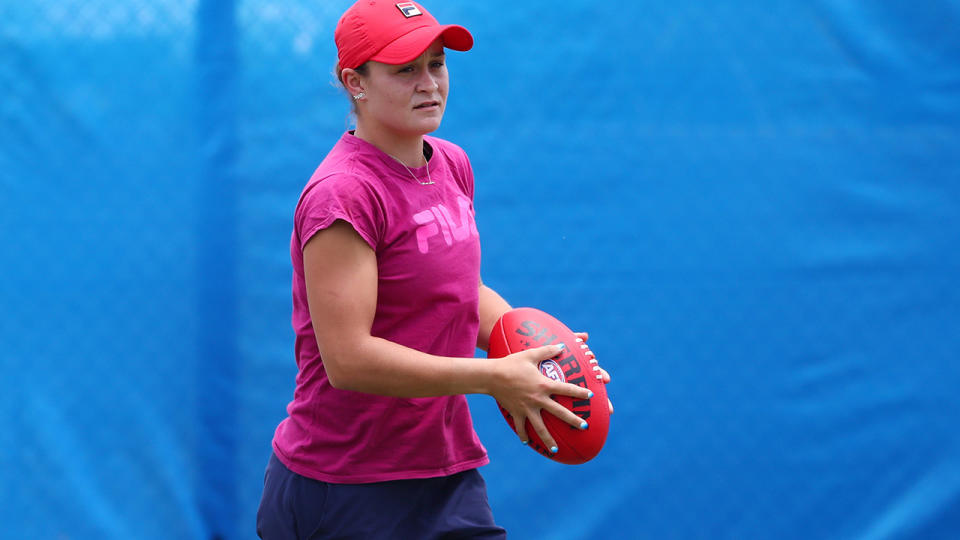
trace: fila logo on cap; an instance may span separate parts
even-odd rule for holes
[[[401,3],[397,3],[396,6],[403,14],[407,18],[409,18],[422,15],[422,13],[413,2],[403,2]]]

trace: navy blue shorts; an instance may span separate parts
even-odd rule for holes
[[[506,531],[495,524],[487,497],[485,481],[476,469],[444,477],[393,481],[365,484],[334,484],[306,478],[291,471],[273,454],[266,469],[263,494],[257,516],[257,533],[263,540],[324,539],[392,540],[467,539],[506,539]]]

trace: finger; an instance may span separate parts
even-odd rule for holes
[[[584,342],[588,341],[590,335],[586,332],[574,332],[575,337],[580,341]]]
[[[554,401],[551,401],[551,404],[546,405],[543,410],[555,416],[566,423],[577,429],[585,430],[589,427],[587,422],[565,407]]]
[[[609,413],[612,414],[613,414],[614,410],[614,407],[611,400],[608,397],[608,401]]]
[[[556,344],[539,347],[529,350],[532,361],[539,362],[557,356],[565,349],[565,345],[561,343],[560,344]]]
[[[605,384],[610,382],[611,379],[609,373],[605,370],[603,368],[599,368],[599,366],[597,366],[599,369],[599,374],[601,375],[601,379]]]
[[[550,386],[550,394],[567,396],[578,399],[588,399],[593,397],[594,393],[590,390],[574,384],[556,382]]]
[[[550,453],[555,453],[559,450],[554,439],[547,429],[540,414],[529,417],[531,425]]]
[[[525,427],[526,425],[526,418],[522,416],[515,415],[511,415],[514,421],[514,428],[516,433],[520,439],[523,444],[528,444],[528,438]]]

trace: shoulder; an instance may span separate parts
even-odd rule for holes
[[[434,158],[439,158],[445,161],[451,170],[453,175],[464,190],[472,194],[473,172],[469,159],[464,149],[452,142],[442,139],[434,137],[426,136],[425,140],[433,149],[435,154]]]
[[[318,170],[304,188],[294,211],[294,235],[301,240],[301,249],[317,231],[328,227],[338,220],[346,221],[374,250],[382,236],[386,213],[384,198],[376,183],[371,182],[369,176],[346,170],[322,171]]]
[[[321,184],[327,188],[351,186],[362,184],[378,183],[380,173],[372,146],[349,133],[345,133],[332,148],[317,167],[307,184],[304,191],[312,190]]]
[[[350,197],[358,195],[373,193],[376,191],[369,176],[350,170],[341,170],[325,171],[318,169],[304,187],[301,193],[298,206],[318,197]]]
[[[301,192],[296,209],[297,214],[317,211],[326,212],[336,209],[347,210],[353,213],[361,211],[376,213],[378,208],[382,206],[383,194],[383,182],[378,173],[365,156],[362,150],[354,151],[349,139],[342,139],[323,160],[313,173]]]
[[[318,166],[305,186],[300,197],[301,203],[306,199],[322,194],[328,197],[361,197],[368,200],[371,196],[378,197],[383,185],[382,176],[375,159],[370,154],[369,149],[358,143],[359,139],[345,135],[337,143]]]
[[[314,175],[304,188],[298,201],[294,216],[299,217],[307,214],[318,215],[358,216],[363,215],[374,221],[378,221],[385,213],[385,201],[388,197],[383,193],[382,184],[378,179],[360,171],[351,171],[337,170]]]
[[[432,136],[425,136],[424,138],[434,150],[449,159],[454,159],[469,163],[469,160],[467,155],[463,148],[452,142]]]

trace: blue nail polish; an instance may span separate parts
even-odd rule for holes
[[[588,424],[586,421],[582,421],[580,425],[580,429],[584,430],[588,428]]]
[[[521,441],[523,445],[528,445],[528,441]]]
[[[550,448],[550,452],[555,454],[556,453],[558,452],[558,448],[557,446],[553,446]]]
[[[589,391],[588,399],[592,398],[594,395],[595,394],[591,391]]]

